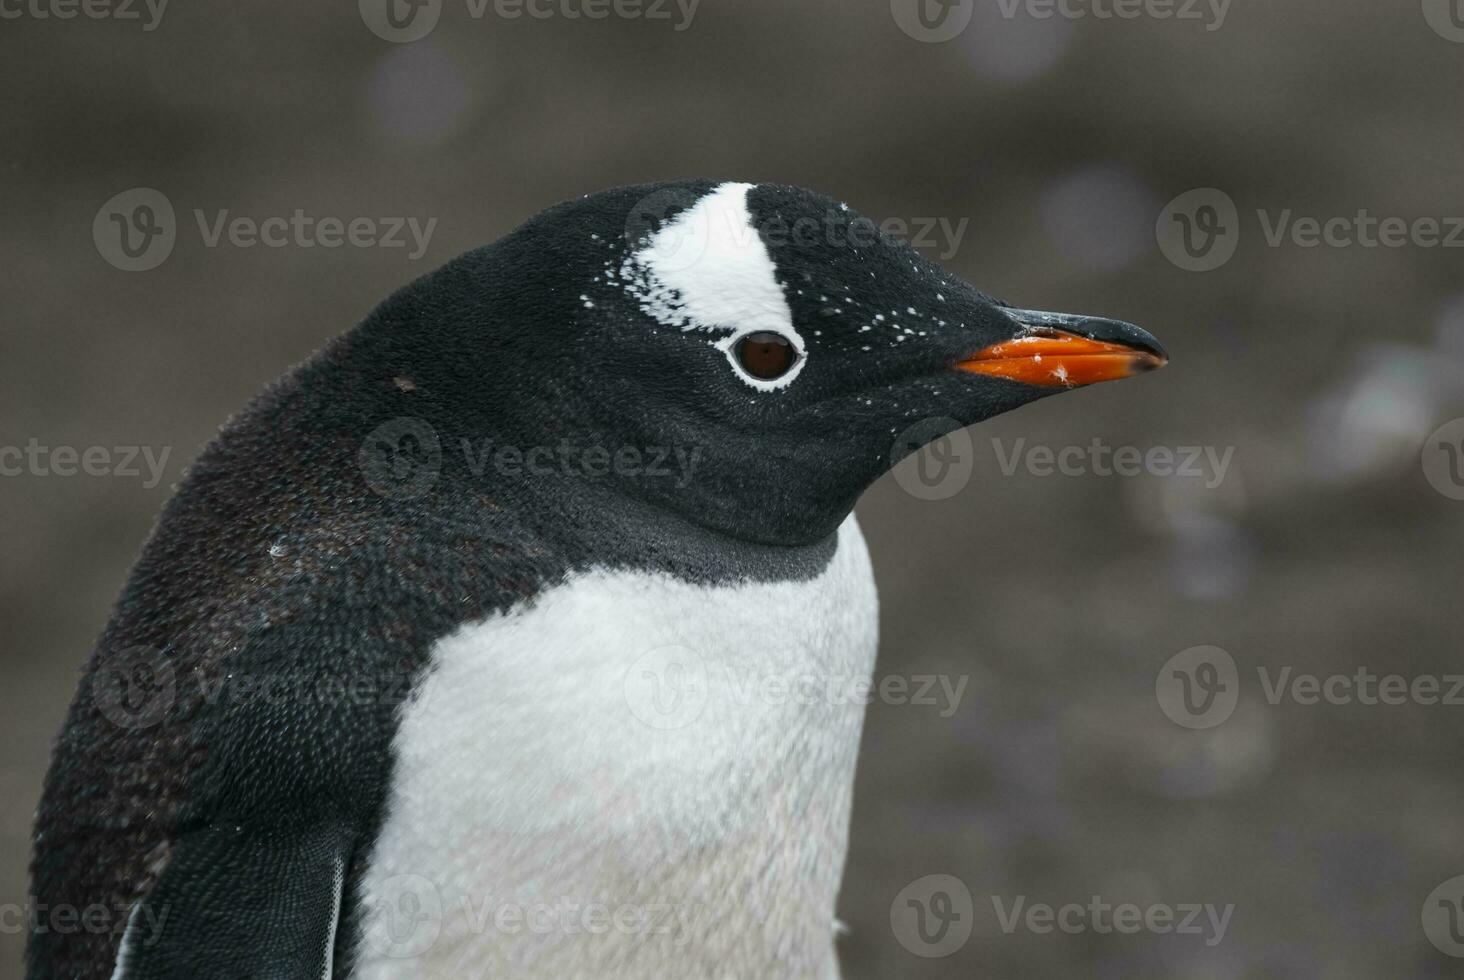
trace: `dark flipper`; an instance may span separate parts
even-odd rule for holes
[[[325,827],[300,832],[268,827],[212,826],[188,835],[177,844],[168,866],[154,890],[132,914],[120,953],[115,980],[316,980],[331,977],[334,945],[349,857],[350,836],[341,828]]]

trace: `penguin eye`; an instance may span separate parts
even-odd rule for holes
[[[798,360],[798,354],[789,340],[774,332],[760,332],[747,335],[736,343],[734,351],[738,362],[749,375],[760,380],[774,380],[786,374]]]

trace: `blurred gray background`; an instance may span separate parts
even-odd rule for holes
[[[1240,0],[1219,21],[1207,3],[1189,17],[1043,18],[1014,0],[977,0],[949,15],[972,20],[953,40],[929,43],[888,0],[701,0],[693,16],[588,18],[503,16],[446,0],[435,31],[408,44],[378,37],[352,3],[169,4],[159,21],[48,17],[33,0],[0,22],[0,256],[0,445],[168,450],[162,477],[24,472],[1,477],[0,905],[24,906],[30,824],[49,750],[82,663],[170,487],[220,424],[264,385],[359,319],[390,290],[560,200],[613,185],[692,175],[801,184],[836,196],[875,219],[946,221],[918,245],[988,291],[1020,306],[1107,314],[1150,327],[1174,356],[1164,373],[1046,401],[971,431],[970,482],[939,501],[884,478],[859,506],[883,598],[880,674],[969,676],[957,710],[876,702],[869,711],[841,914],[847,977],[1425,978],[1464,975],[1464,964],[1429,943],[1421,917],[1433,889],[1464,871],[1464,706],[1269,703],[1256,671],[1420,676],[1460,671],[1459,582],[1464,506],[1426,478],[1427,436],[1464,412],[1464,252],[1444,247],[1270,244],[1264,226],[1283,217],[1464,217],[1464,11],[1415,0]],[[205,246],[192,214],[436,218],[428,248]],[[1003,931],[995,905],[1087,903],[1096,894],[1111,903],[1235,905],[1222,942],[1191,934]],[[1004,473],[1004,454],[1093,443],[1110,447],[1234,449],[1225,476]],[[127,273],[108,263],[93,240],[93,219],[108,199],[135,186],[159,189],[178,212],[177,246],[157,269]],[[1155,686],[1171,656],[1213,644],[1239,665],[1239,703],[1224,724],[1198,731],[1167,718]],[[1182,270],[1155,240],[1167,202],[1198,187],[1221,190],[1239,209],[1235,257],[1208,273]],[[956,876],[972,894],[968,941],[939,959],[890,917],[903,888],[931,874]],[[0,923],[0,979],[18,977],[22,935]]]

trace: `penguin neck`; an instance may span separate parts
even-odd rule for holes
[[[427,505],[414,519],[437,520],[440,514],[458,515],[448,526],[454,533],[483,521],[483,527],[511,519],[564,559],[569,567],[580,570],[603,569],[664,573],[695,584],[806,581],[823,573],[836,553],[838,530],[806,544],[780,545],[744,540],[705,526],[660,503],[626,493],[614,483],[577,478],[557,472],[534,477],[467,474],[445,475],[438,500]]]
[[[619,567],[665,571],[687,581],[712,583],[740,580],[766,582],[807,580],[824,572],[837,548],[838,529],[808,543],[782,545],[746,540],[703,525],[654,500],[645,500],[619,492],[614,487],[574,486],[561,498],[568,516],[579,519],[570,532],[575,539],[592,541],[595,555],[613,555]]]

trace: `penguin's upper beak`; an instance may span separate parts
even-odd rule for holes
[[[1163,367],[1168,361],[1167,353],[1153,336],[1132,324],[1108,319],[1005,308],[1001,309],[1021,331],[1014,338],[987,347],[957,362],[959,370],[1045,387],[1074,387],[1124,378]]]

